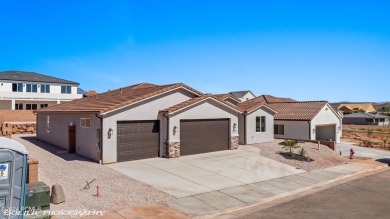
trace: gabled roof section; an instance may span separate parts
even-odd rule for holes
[[[250,100],[247,101],[256,102],[262,102],[268,104],[273,103],[290,102],[298,102],[295,100],[290,98],[276,97],[275,97],[271,95],[262,95]]]
[[[227,94],[215,94],[214,96],[222,100],[225,100],[229,98],[237,102],[238,103],[242,102],[235,96],[229,93]]]
[[[182,88],[198,96],[204,95],[202,93],[182,83],[171,84],[167,85],[158,85],[146,83],[142,83],[126,87],[84,98],[75,100],[68,102],[52,106],[34,111],[38,113],[43,112],[91,112],[106,113],[128,105],[130,105],[141,101],[175,89]]]
[[[302,101],[298,102],[291,102],[273,103],[268,105],[278,112],[275,116],[275,120],[286,120],[307,121],[311,121],[320,111],[324,106],[328,104],[328,102],[326,101]]]
[[[210,99],[219,103],[224,106],[232,109],[240,113],[241,113],[241,110],[236,106],[232,104],[226,102],[218,98],[211,94],[204,94],[204,95],[194,98],[188,100],[180,103],[176,105],[170,107],[166,109],[160,111],[160,112],[167,113],[173,113],[191,106],[197,103]]]
[[[37,82],[48,83],[65,84],[72,84],[79,85],[79,83],[72,81],[62,79],[37,73],[33,72],[17,71],[11,70],[9,71],[4,71],[0,72],[0,80],[12,81],[16,81]]]
[[[228,93],[231,94],[238,98],[241,98],[248,93],[250,93],[255,97],[257,96],[253,94],[254,93],[249,90],[245,90],[247,91],[233,91]]]
[[[247,101],[240,103],[237,105],[241,110],[244,113],[250,113],[262,107],[264,107],[275,113],[277,113],[277,111],[276,111],[272,108],[266,104],[261,102],[252,102]]]

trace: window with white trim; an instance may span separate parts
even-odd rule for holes
[[[256,117],[256,132],[266,132],[266,117],[264,116],[259,116],[261,117]]]

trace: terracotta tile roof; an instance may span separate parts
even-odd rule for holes
[[[228,107],[232,108],[237,111],[241,112],[241,110],[236,106],[218,98],[211,94],[205,94],[199,97],[193,98],[175,105],[163,110],[161,110],[161,112],[172,113],[196,103],[197,103],[206,99],[211,98],[216,101]]]
[[[271,108],[278,112],[273,119],[278,120],[289,120],[308,121],[312,120],[319,112],[328,102],[326,101],[301,101],[299,102],[292,102],[276,103],[268,104]]]
[[[227,94],[215,94],[214,96],[222,100],[224,100],[228,98],[230,98],[234,100],[238,103],[239,103],[242,101],[235,96],[230,93]]]
[[[95,95],[93,96],[75,100],[68,102],[52,106],[34,111],[38,113],[41,112],[96,112],[103,113],[128,105],[132,104],[157,95],[180,87],[184,88],[198,95],[203,95],[202,93],[182,83],[171,84],[167,85],[157,85],[145,83],[138,84]]]
[[[269,95],[262,95],[250,100],[247,101],[256,102],[261,102],[269,104],[272,103],[289,102],[297,102],[296,100],[289,98],[276,97]]]
[[[246,102],[239,103],[237,106],[245,113],[249,113],[263,106],[266,106],[264,107],[268,108],[276,113],[278,111],[276,111],[271,107],[264,103],[260,102],[256,102],[244,101]]]

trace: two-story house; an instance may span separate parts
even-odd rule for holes
[[[67,101],[79,98],[82,98],[82,94],[78,94],[77,90],[79,83],[32,72],[14,71],[2,71],[0,74],[0,110],[34,110]]]

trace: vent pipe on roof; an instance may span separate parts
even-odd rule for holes
[[[122,88],[120,88],[120,93],[122,93]]]

